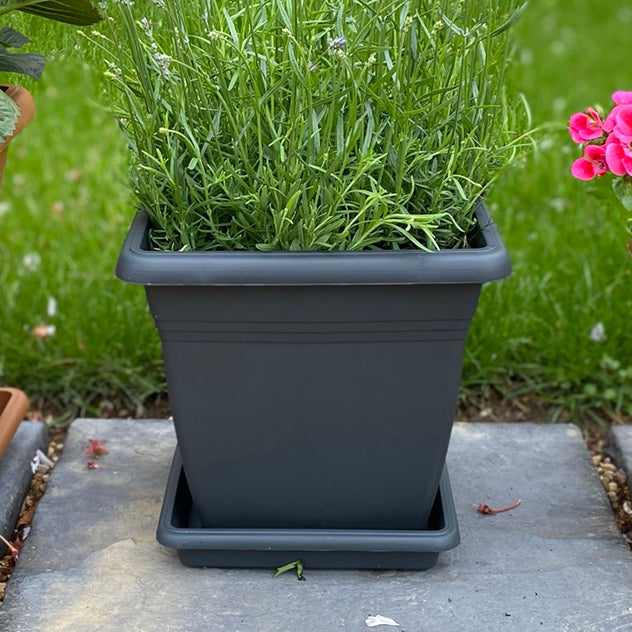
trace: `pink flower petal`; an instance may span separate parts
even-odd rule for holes
[[[617,91],[612,94],[612,98],[614,102],[618,105],[632,104],[632,91]]]
[[[608,171],[605,159],[605,155],[606,151],[604,146],[596,145],[587,145],[584,150],[584,156],[594,164],[597,170],[596,176],[602,176]]]
[[[624,165],[624,161],[625,153],[622,145],[616,141],[606,146],[606,162],[608,167],[612,173],[618,176],[626,175],[626,169]]]
[[[619,111],[623,105],[616,105],[608,115],[603,125],[603,130],[606,132],[612,132],[616,124],[616,118]]]
[[[615,126],[614,130],[610,134],[608,138],[611,138],[618,143],[626,146],[632,142],[632,136],[624,134],[619,128]]]
[[[610,133],[606,138],[604,145],[605,146],[606,146],[612,143],[621,143],[620,139],[618,138],[616,134],[612,133]]]
[[[632,138],[632,105],[624,105],[617,111],[615,129],[619,137]]]
[[[587,145],[584,150],[585,157],[593,161],[599,162],[603,162],[605,159],[605,150],[604,146],[594,145]]]
[[[581,180],[591,180],[598,174],[598,167],[591,161],[585,158],[578,158],[573,164],[571,168],[571,172],[574,177]]]

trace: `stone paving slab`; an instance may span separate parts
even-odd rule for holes
[[[182,566],[173,552],[156,544],[154,534],[175,441],[170,423],[161,421],[80,420],[73,423],[63,454],[51,477],[48,491],[41,502],[0,613],[0,630],[8,632],[216,632],[320,632],[368,630],[366,616],[379,614],[393,618],[405,632],[493,632],[497,630],[583,632],[619,632],[632,630],[632,558],[618,530],[578,430],[570,425],[502,424],[456,424],[448,460],[462,538],[461,546],[440,556],[438,566],[426,572],[327,571],[306,569],[305,583],[288,574],[275,579],[268,570],[193,569]],[[84,452],[89,437],[107,440],[109,454],[101,458],[102,470],[87,470]],[[521,497],[522,505],[513,511],[493,516],[478,514],[476,507],[481,501],[495,507],[509,504]]]
[[[0,462],[0,534],[7,539],[11,538],[24,498],[32,479],[31,462],[38,449],[46,450],[47,436],[45,423],[25,421],[19,425]],[[0,556],[4,555],[6,546],[0,541]]]
[[[632,425],[623,425],[619,426],[611,426],[609,433],[609,450],[618,466],[625,470],[628,477],[628,484],[632,479]]]

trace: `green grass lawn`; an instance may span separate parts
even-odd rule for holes
[[[614,0],[605,7],[587,0],[534,0],[517,29],[517,50],[511,80],[529,99],[535,124],[548,126],[539,136],[538,152],[504,174],[488,201],[512,254],[515,272],[508,280],[485,287],[469,339],[464,370],[464,394],[475,397],[491,385],[504,393],[531,392],[574,413],[600,409],[632,411],[632,337],[628,334],[632,317],[632,263],[626,249],[625,215],[609,192],[609,181],[590,184],[574,181],[568,170],[577,152],[564,128],[570,114],[598,101],[608,108],[611,91],[632,88],[632,76],[625,54],[632,46],[632,8],[627,0]],[[23,388],[35,399],[72,411],[100,412],[114,397],[133,407],[164,387],[159,346],[140,288],[126,286],[113,277],[116,256],[134,209],[125,187],[126,169],[125,149],[113,120],[101,106],[100,79],[89,64],[90,50],[70,51],[64,56],[55,54],[35,91],[39,110],[37,119],[12,146],[0,209],[0,324],[0,381]],[[40,38],[40,49],[65,39],[72,29],[32,23],[24,30]],[[32,333],[38,324],[55,325],[55,334],[40,341]],[[602,322],[606,338],[596,343],[589,336],[595,324]],[[56,314],[46,314],[50,297],[57,300]]]

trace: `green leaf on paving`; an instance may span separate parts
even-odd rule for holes
[[[292,570],[296,569],[297,577],[298,580],[303,581],[305,580],[303,573],[304,568],[303,564],[301,560],[296,560],[288,564],[280,567],[278,567],[276,572],[274,576],[275,578],[282,574]]]

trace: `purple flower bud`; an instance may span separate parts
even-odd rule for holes
[[[346,46],[347,42],[345,37],[339,36],[341,37],[337,37],[329,42],[329,53],[332,54]]]

